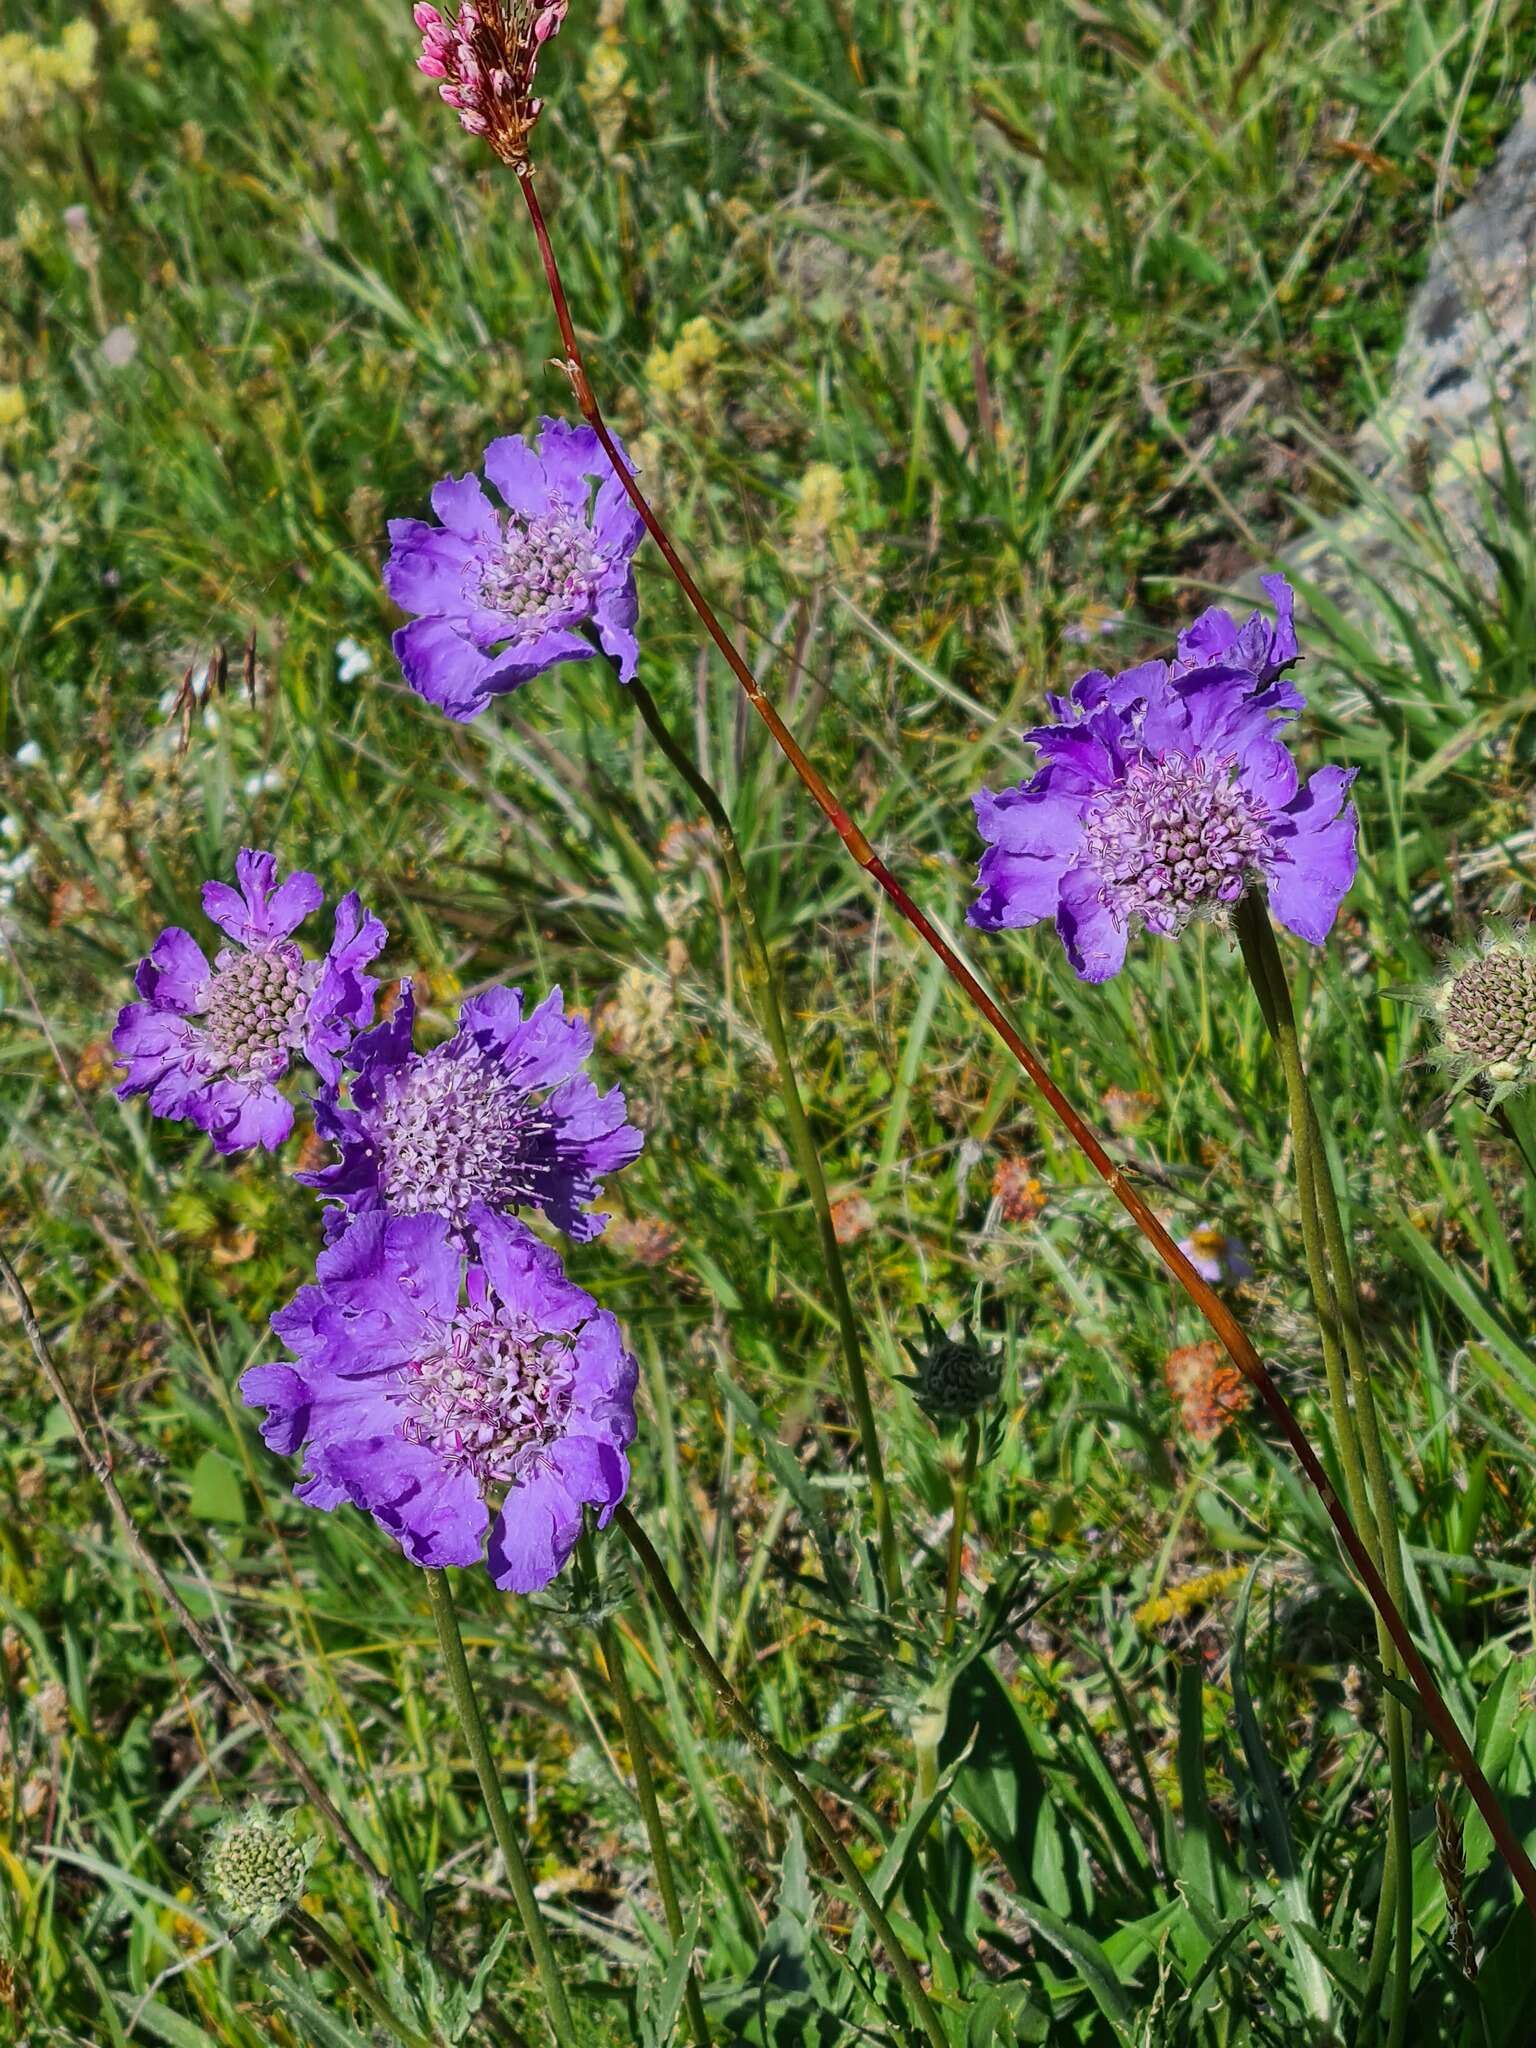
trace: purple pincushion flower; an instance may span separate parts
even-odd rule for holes
[[[1273,625],[1257,613],[1239,628],[1223,611],[1209,610],[1180,637],[1173,661],[1152,660],[1114,676],[1090,671],[1050,704],[1061,723],[1030,731],[1040,762],[1029,780],[996,794],[984,789],[974,799],[980,835],[988,840],[968,921],[987,929],[1028,926],[1051,916],[1077,975],[1099,983],[1119,972],[1133,926],[1175,938],[1196,918],[1223,916],[1255,881],[1264,884],[1279,922],[1314,945],[1323,943],[1356,870],[1356,815],[1346,796],[1355,772],[1327,765],[1302,786],[1281,730],[1305,701],[1281,673],[1297,656],[1292,593],[1281,576],[1261,579],[1278,612]]]
[[[293,1109],[276,1085],[298,1055],[329,1083],[340,1079],[340,1056],[372,1018],[377,980],[363,970],[385,944],[386,930],[351,891],[337,906],[332,945],[323,959],[308,959],[291,934],[323,901],[315,876],[299,871],[279,881],[274,856],[246,848],[236,858],[238,889],[214,880],[203,887],[204,912],[231,940],[210,963],[192,935],[176,926],[165,930],[135,972],[140,1000],[119,1011],[112,1047],[127,1071],[117,1095],[148,1094],[154,1114],[195,1123],[222,1153],[281,1144],[292,1127]]]
[[[328,1511],[348,1500],[375,1518],[415,1563],[429,1567],[486,1563],[496,1585],[517,1592],[533,1592],[551,1581],[571,1554],[589,1504],[605,1523],[626,1490],[637,1372],[616,1320],[565,1275],[558,1255],[515,1220],[480,1207],[471,1213],[478,1252],[472,1262],[444,1217],[362,1216],[318,1258],[316,1276],[271,1323],[297,1361],[252,1367],[239,1382],[245,1403],[267,1411],[262,1436],[280,1454],[304,1453],[306,1475],[295,1490],[308,1504]]]
[[[525,1207],[539,1209],[560,1229],[579,1241],[596,1235],[607,1220],[583,1207],[601,1194],[601,1177],[630,1163],[642,1149],[643,1134],[627,1122],[624,1096],[617,1086],[601,1096],[583,1069],[593,1045],[586,1021],[565,1015],[558,987],[525,1015],[521,991],[496,986],[463,1003],[456,1035],[423,1055],[413,1049],[414,999],[405,983],[389,1019],[355,1043],[348,1063],[356,1068],[346,1103],[334,1084],[315,1097],[316,1132],[336,1145],[341,1156],[335,1165],[296,1177],[354,1213],[436,1214],[466,1234],[476,1205],[502,1213]],[[333,1211],[333,1229],[345,1228],[346,1214]]]
[[[515,689],[557,662],[587,658],[600,650],[614,660],[624,681],[633,679],[639,656],[634,628],[639,609],[631,562],[644,530],[592,428],[545,417],[532,447],[520,436],[499,437],[484,450],[484,473],[507,508],[499,511],[474,474],[436,484],[431,501],[440,524],[404,518],[389,522],[391,552],[383,570],[386,589],[397,605],[415,617],[392,636],[394,648],[409,686],[457,720],[473,719],[497,695]]]

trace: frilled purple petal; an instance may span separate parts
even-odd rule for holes
[[[1082,863],[1069,871],[1062,881],[1057,912],[1057,928],[1070,962],[1081,979],[1095,984],[1114,978],[1124,964],[1128,934],[1125,925],[1116,920],[1104,903],[1102,882],[1096,871]]]
[[[558,1253],[517,1220],[476,1203],[468,1214],[476,1233],[477,1258],[497,1298],[531,1317],[543,1329],[563,1333],[577,1329],[592,1313],[592,1297],[567,1277]]]
[[[471,1472],[451,1467],[437,1451],[394,1435],[326,1446],[312,1460],[317,1477],[343,1487],[353,1504],[369,1514],[398,1541],[407,1558],[422,1567],[466,1566],[480,1562],[490,1512]]]
[[[495,673],[496,662],[473,645],[456,626],[444,617],[424,616],[394,632],[391,644],[409,687],[455,719],[465,721],[478,715],[490,700],[489,678]]]
[[[236,858],[237,890],[218,880],[205,883],[202,896],[204,913],[238,944],[253,947],[288,937],[321,903],[324,895],[316,876],[299,870],[278,884],[275,857],[269,853],[244,848]]]
[[[591,495],[591,482],[610,475],[610,465],[594,429],[583,424],[578,426],[558,418],[541,417],[538,450],[551,498],[586,515]]]
[[[147,957],[140,962],[134,980],[138,993],[159,1008],[183,1014],[195,1013],[202,1008],[212,970],[206,957],[191,935],[177,926],[162,931]]]
[[[622,1450],[633,1441],[636,1430],[634,1400],[639,1371],[635,1359],[626,1348],[620,1326],[612,1315],[603,1310],[582,1323],[576,1345],[576,1369],[573,1404],[589,1433],[604,1437]]]
[[[524,1089],[554,1086],[579,1070],[593,1049],[592,1030],[583,1017],[565,1015],[562,989],[555,986],[525,1018],[521,990],[498,986],[467,999],[460,1010],[460,1026],[486,1048],[494,1048],[508,1074]]]
[[[627,557],[633,554],[644,535],[644,524],[617,475],[608,474],[598,489],[593,512],[593,530],[602,546],[613,555]]]
[[[968,922],[982,929],[1023,928],[1055,915],[1061,878],[1078,851],[1082,835],[1082,798],[1054,794],[1048,782],[1054,771],[1048,768],[1029,785],[995,794],[983,789],[973,799],[980,835],[991,843],[978,866],[978,894],[967,913]]]
[[[451,534],[466,542],[490,542],[495,540],[498,531],[495,512],[477,476],[469,474],[461,478],[444,478],[431,491],[432,508],[444,528]]]
[[[1261,587],[1275,608],[1276,616],[1272,622],[1256,610],[1240,627],[1223,608],[1211,607],[1179,636],[1176,668],[1183,671],[1213,668],[1245,677],[1252,689],[1272,685],[1286,667],[1299,658],[1299,645],[1294,624],[1294,593],[1283,575],[1271,574],[1260,578]]]
[[[396,1433],[400,1409],[392,1391],[397,1376],[390,1370],[349,1376],[325,1369],[300,1371],[282,1362],[251,1368],[240,1379],[239,1388],[244,1405],[267,1411],[260,1433],[269,1448],[282,1455],[292,1455],[307,1443],[312,1454],[333,1446]]]
[[[483,542],[467,540],[445,529],[415,519],[399,519],[388,522],[391,551],[382,571],[386,593],[405,612],[453,618],[463,617],[467,607],[467,589],[471,582],[473,565],[484,559],[485,549]]]
[[[1294,760],[1281,738],[1272,730],[1247,741],[1237,764],[1237,780],[1240,787],[1269,811],[1281,810],[1290,803],[1297,791],[1298,776]]]
[[[204,1037],[196,1023],[172,1010],[164,1010],[147,1001],[126,1005],[120,1010],[111,1040],[117,1059],[128,1068],[127,1077],[116,1091],[121,1099],[151,1089],[171,1071],[186,1069],[195,1083],[204,1077],[190,1068]]]
[[[378,1214],[364,1217],[316,1259],[316,1280],[322,1298],[349,1321],[345,1356],[332,1349],[329,1354],[339,1371],[362,1350],[372,1359],[398,1362],[421,1344],[424,1325],[433,1318],[448,1319],[459,1296],[463,1258],[445,1220],[429,1214],[405,1217]],[[305,1349],[295,1314],[304,1298],[304,1328],[312,1324],[312,1305],[301,1295],[272,1327],[297,1350]]]
[[[275,1151],[290,1135],[294,1119],[293,1107],[270,1081],[222,1076],[187,1097],[183,1114],[207,1134],[217,1151],[226,1155],[255,1146]]]
[[[519,434],[494,439],[485,450],[483,461],[485,474],[501,496],[508,509],[525,519],[533,518],[547,507],[550,487],[539,454]]]
[[[1354,880],[1357,869],[1357,817],[1346,797],[1356,771],[1329,765],[1315,772],[1303,789],[1284,810],[1275,833],[1275,857],[1265,865],[1269,896],[1276,917],[1288,929],[1311,944],[1324,944],[1341,902]]]
[[[611,584],[599,593],[592,621],[600,646],[617,666],[620,681],[631,682],[638,670],[639,644],[634,630],[639,610],[638,594],[632,576],[626,576],[621,583]]]
[[[486,1559],[492,1580],[504,1590],[531,1594],[549,1584],[568,1560],[582,1529],[584,1503],[594,1504],[604,1522],[623,1495],[628,1479],[627,1462],[615,1445],[599,1439],[569,1438],[560,1443],[508,1492],[490,1536]]]
[[[332,944],[306,1013],[303,1046],[306,1057],[325,1082],[335,1084],[340,1080],[342,1058],[356,1034],[371,1022],[378,985],[377,978],[362,971],[386,944],[387,932],[381,921],[364,909],[355,890],[338,903]]]

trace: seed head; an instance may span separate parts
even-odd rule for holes
[[[1478,1083],[1489,1089],[1493,1103],[1536,1082],[1536,946],[1529,931],[1502,924],[1486,927],[1477,941],[1453,954],[1439,982],[1414,993],[1436,1022],[1439,1034],[1438,1060],[1455,1076],[1458,1087]]]
[[[938,1424],[974,1417],[994,1402],[1001,1388],[1002,1366],[998,1349],[982,1345],[968,1321],[962,1325],[961,1337],[949,1337],[926,1306],[919,1310],[924,1335],[921,1348],[903,1340],[917,1370],[915,1375],[903,1377],[902,1383],[910,1387],[919,1406]]]
[[[200,1867],[201,1884],[212,1905],[226,1920],[268,1928],[300,1898],[313,1850],[293,1837],[291,1812],[275,1819],[266,1808],[257,1805],[219,1824],[205,1848]]]

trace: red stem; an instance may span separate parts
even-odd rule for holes
[[[1536,1870],[1483,1773],[1319,1458],[1247,1335],[1221,1298],[1193,1267],[991,995],[886,866],[802,751],[704,597],[637,484],[593,396],[530,169],[518,173],[566,354],[564,365],[580,410],[594,431],[624,489],[689,603],[797,774],[850,853],[939,960],[1049,1104],[1068,1134],[1132,1219],[1178,1285],[1200,1311],[1240,1372],[1254,1388],[1292,1450],[1334,1525],[1339,1540],[1400,1653],[1421,1700],[1424,1716],[1465,1784],[1536,1920]]]

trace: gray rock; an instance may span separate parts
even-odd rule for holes
[[[1412,301],[1388,399],[1358,435],[1350,460],[1361,478],[1358,503],[1350,513],[1287,549],[1288,564],[1350,610],[1348,558],[1380,575],[1415,550],[1409,528],[1424,529],[1427,495],[1454,556],[1481,581],[1492,575],[1483,539],[1497,513],[1495,494],[1507,448],[1528,485],[1536,486],[1536,430],[1532,430],[1533,363],[1536,359],[1536,80],[1523,91],[1520,114],[1489,171],[1439,233],[1426,277]]]

